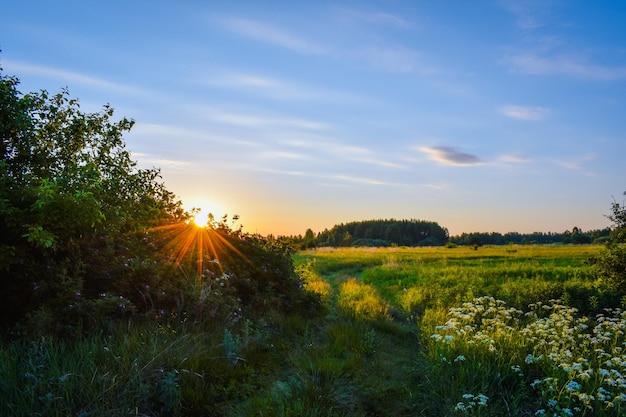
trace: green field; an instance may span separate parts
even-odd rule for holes
[[[320,312],[274,313],[214,322],[173,316],[156,322],[139,319],[112,323],[110,328],[72,341],[47,337],[35,341],[3,343],[0,353],[0,414],[15,416],[399,416],[543,416],[624,416],[626,392],[626,354],[623,350],[626,316],[619,310],[606,311],[604,307],[622,305],[595,277],[587,259],[601,250],[602,246],[508,246],[504,247],[452,248],[317,249],[294,254],[294,263],[306,289],[319,294],[323,307]]]
[[[594,275],[588,259],[602,249],[598,246],[506,246],[508,247],[456,248],[321,249],[300,254],[297,261],[330,285],[324,291],[328,299],[335,299],[339,308],[353,319],[371,323],[392,322],[396,329],[415,329],[418,335],[414,346],[407,351],[400,343],[395,350],[396,358],[405,358],[411,365],[406,371],[411,381],[412,411],[418,415],[558,415],[624,415],[626,357],[623,351],[626,316],[618,309],[607,311],[605,307],[622,305]],[[311,288],[324,288],[319,282],[311,284]]]
[[[348,277],[358,278],[363,283],[373,285],[396,308],[410,314],[423,314],[424,310],[436,308],[447,309],[482,295],[490,295],[521,309],[531,302],[561,298],[577,307],[587,309],[589,297],[594,296],[608,305],[614,303],[609,294],[602,293],[598,287],[588,262],[589,257],[598,253],[603,246],[558,246],[505,246],[483,247],[477,250],[470,247],[446,248],[387,248],[365,249],[352,248],[338,249],[326,248],[300,255],[299,262],[314,260],[314,267],[317,272],[335,284]]]

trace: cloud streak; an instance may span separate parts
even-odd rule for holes
[[[254,20],[239,18],[223,18],[216,20],[222,25],[233,32],[259,41],[282,47],[301,54],[310,55],[317,55],[329,53],[327,49],[314,43],[298,37],[291,33],[281,28],[269,24]]]
[[[419,150],[427,154],[430,159],[444,165],[465,166],[478,165],[484,162],[478,157],[474,155],[460,152],[450,147],[444,146],[437,146],[435,147],[420,147]]]
[[[394,73],[416,73],[422,75],[427,75],[436,73],[435,69],[425,64],[421,53],[413,49],[401,46],[387,47],[371,47],[364,50],[360,53],[361,57],[367,61],[373,66],[386,71]]]
[[[516,155],[504,155],[499,158],[500,161],[507,163],[517,163],[515,164],[522,163],[527,163],[532,161],[528,158]]]
[[[336,175],[330,177],[330,178],[347,182],[352,183],[362,184],[369,185],[389,185],[382,181],[368,178],[340,175]]]
[[[274,99],[285,100],[302,100],[343,101],[357,103],[362,103],[367,100],[365,97],[332,90],[295,83],[289,81],[250,73],[229,71],[227,75],[220,75],[213,77],[209,83],[214,87],[223,88],[224,87],[242,91],[248,94],[257,94]]]
[[[547,115],[549,113],[549,109],[541,107],[533,107],[512,105],[508,105],[501,108],[501,112],[506,116],[512,118],[520,120],[531,121],[543,120]]]
[[[521,53],[509,56],[505,61],[513,72],[528,75],[564,75],[578,78],[602,81],[609,81],[626,79],[626,66],[606,66],[593,64],[572,56],[560,55],[549,57],[542,56],[531,53]]]
[[[321,139],[317,140],[289,139],[281,142],[287,145],[298,148],[303,148],[316,150],[340,159],[352,161],[360,163],[394,169],[406,169],[406,166],[379,158],[377,154],[370,149],[364,147],[341,144],[336,141],[332,141]]]
[[[168,168],[172,170],[182,171],[186,169],[191,165],[190,162],[178,160],[170,159],[155,155],[138,152],[132,152],[131,157],[137,157],[140,164],[144,165],[151,164],[158,167],[164,167]]]
[[[273,126],[297,128],[307,130],[324,130],[329,127],[327,124],[315,121],[303,119],[283,117],[283,118],[259,116],[236,113],[222,112],[213,112],[207,116],[211,119],[211,120],[222,123],[241,126],[252,127],[268,127]]]
[[[31,64],[17,61],[5,60],[4,65],[12,71],[30,74],[57,79],[73,83],[76,83],[109,91],[114,91],[127,94],[146,94],[140,89],[127,85],[111,82],[107,80],[78,73],[50,67]]]
[[[401,28],[409,28],[413,27],[413,23],[396,14],[376,11],[364,11],[352,9],[344,9],[344,13],[348,16],[368,23],[391,26]]]

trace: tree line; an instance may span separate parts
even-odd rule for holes
[[[611,231],[609,227],[602,229],[592,230],[584,232],[576,226],[571,231],[567,230],[559,233],[549,232],[535,232],[526,234],[515,232],[509,232],[504,234],[496,232],[485,233],[481,232],[463,233],[449,238],[449,243],[460,245],[495,245],[518,244],[579,244],[602,243],[607,241]]]
[[[316,235],[311,229],[307,230],[304,236],[293,236],[288,239],[293,245],[308,248],[319,246],[342,247],[352,246],[369,247],[384,247],[393,245],[404,246],[442,246],[448,241],[448,229],[441,227],[437,222],[412,219],[408,220],[384,219],[373,220],[357,221],[335,225],[330,229],[326,229]]]
[[[405,246],[434,246],[453,245],[470,246],[519,244],[579,244],[604,243],[608,241],[611,233],[611,228],[599,229],[584,231],[577,227],[561,232],[538,232],[528,233],[510,232],[506,233],[492,232],[473,232],[450,236],[447,229],[432,221],[414,220],[379,219],[375,220],[355,221],[336,225],[317,234],[311,229],[307,229],[304,235],[293,236],[284,238],[294,247],[302,249],[317,247],[372,247]]]

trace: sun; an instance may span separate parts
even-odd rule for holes
[[[222,215],[222,211],[219,206],[213,203],[205,202],[198,202],[197,204],[193,205],[190,211],[194,214],[192,220],[195,225],[200,227],[204,227],[210,224],[212,220],[219,220]]]
[[[202,208],[200,208],[195,214],[192,219],[192,221],[196,226],[203,227],[207,226],[211,221],[210,216],[215,216],[214,214],[206,209]]]

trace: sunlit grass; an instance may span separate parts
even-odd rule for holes
[[[413,353],[417,381],[414,390],[418,414],[438,416],[461,415],[551,415],[558,416],[581,415],[619,415],[623,409],[619,375],[626,373],[626,369],[621,369],[623,342],[608,341],[603,345],[592,335],[623,335],[626,329],[621,329],[622,313],[595,319],[595,315],[603,312],[603,307],[619,305],[620,301],[595,277],[587,259],[601,250],[603,246],[507,246],[509,247],[447,248],[324,249],[297,255],[300,263],[314,257],[313,270],[339,289],[338,304],[348,306],[347,311],[355,311],[360,302],[364,311],[379,311],[374,306],[384,305],[404,312],[422,335],[423,350],[416,349]],[[584,328],[586,313],[597,325]],[[352,313],[352,317],[367,323],[367,316]],[[535,303],[530,311],[538,316],[526,315],[529,303]],[[562,305],[549,301],[560,297]],[[607,355],[602,365],[598,359]],[[605,330],[598,328],[604,322]],[[397,351],[399,356],[407,351]]]
[[[308,263],[297,266],[296,271],[303,281],[305,289],[306,289],[319,295],[323,301],[328,301],[332,295],[332,288],[329,282],[313,270],[313,262]]]
[[[353,316],[358,319],[384,319],[389,317],[387,304],[380,296],[377,291],[373,286],[361,283],[355,279],[351,279],[341,284],[340,291],[338,298],[338,306],[348,314]]]
[[[580,308],[593,295],[601,298],[592,269],[587,263],[587,259],[601,250],[602,246],[556,246],[481,247],[477,250],[464,247],[453,248],[361,248],[318,249],[315,254],[315,271],[322,271],[327,275],[345,271],[349,275],[375,287],[386,300],[408,314],[422,315],[426,309],[441,306],[453,306],[482,295],[490,295],[507,301],[518,307],[526,305],[529,300],[547,301],[553,298],[569,297],[571,302],[578,302]],[[300,256],[305,259],[311,255],[303,252]]]

